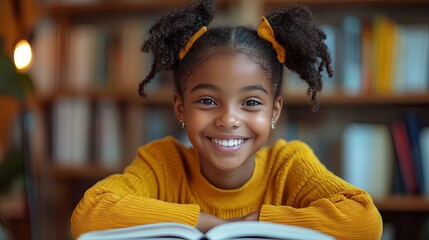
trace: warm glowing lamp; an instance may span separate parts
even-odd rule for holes
[[[24,40],[20,40],[15,47],[14,54],[14,62],[17,69],[21,71],[25,70],[31,63],[32,57],[32,52],[31,47],[28,41]]]

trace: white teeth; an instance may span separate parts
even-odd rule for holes
[[[213,142],[221,146],[226,147],[231,147],[236,146],[241,144],[246,140],[242,139],[231,139],[227,140],[211,139]]]

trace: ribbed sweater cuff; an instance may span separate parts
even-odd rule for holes
[[[271,219],[271,214],[269,213],[273,210],[271,209],[275,206],[269,205],[263,205],[260,211],[259,221],[260,219],[260,221],[273,222]]]
[[[163,219],[165,221],[169,221],[183,223],[192,226],[196,227],[198,220],[200,211],[200,207],[195,204],[172,204],[168,203],[166,204],[162,204],[162,206],[157,205],[159,208],[152,209],[151,213],[158,218]]]

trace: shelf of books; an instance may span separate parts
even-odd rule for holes
[[[272,138],[299,139],[309,144],[327,168],[354,184],[370,192],[381,212],[419,213],[427,217],[421,221],[429,222],[429,19],[429,4],[427,0],[363,1],[307,0],[288,2],[310,6],[327,35],[327,44],[332,55],[335,77],[324,82],[324,91],[319,95],[320,107],[318,112],[313,113],[307,96],[305,83],[293,73],[286,71],[283,95],[284,101],[283,120],[278,122]],[[148,72],[152,56],[140,52],[140,47],[148,29],[163,10],[182,6],[189,2],[184,0],[144,1],[106,1],[86,0],[76,4],[69,0],[54,0],[45,6],[45,17],[37,25],[33,42],[34,60],[31,72],[37,91],[37,101],[42,113],[46,155],[39,157],[40,166],[39,177],[48,176],[42,183],[48,180],[63,187],[61,191],[53,193],[61,203],[62,213],[70,214],[76,202],[64,201],[66,195],[79,200],[84,190],[75,186],[80,182],[92,183],[110,174],[122,171],[134,158],[138,147],[152,140],[168,135],[173,135],[185,143],[189,143],[172,110],[173,87],[171,73],[161,74],[150,82],[147,99],[141,99],[137,93],[138,84]],[[235,10],[238,5],[231,0],[216,1],[220,8],[220,18],[226,17],[231,5]],[[283,6],[287,1],[275,0],[259,0],[264,8],[261,12]],[[63,239],[69,226],[59,226],[56,239]],[[66,220],[55,224],[67,224]]]
[[[311,114],[307,97],[302,97],[306,90],[305,84],[293,73],[287,72],[284,94],[285,118],[286,125],[276,129],[275,138],[279,136],[289,139],[301,139],[309,144],[323,163],[331,170],[350,182],[370,192],[384,219],[385,225],[384,239],[426,239],[429,222],[429,162],[428,158],[429,104],[429,19],[427,15],[429,8],[429,1],[307,1],[291,2],[311,6],[327,36],[327,44],[333,56],[335,75],[333,79],[327,79],[324,83],[324,91],[320,96],[320,110]],[[266,0],[266,9],[273,9],[282,5],[283,1],[273,0]]]

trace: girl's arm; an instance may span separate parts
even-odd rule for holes
[[[260,220],[300,226],[311,228],[327,233],[339,239],[380,239],[382,231],[382,219],[371,198],[368,193],[349,184],[336,176],[325,168],[314,155],[308,147],[299,151],[290,158],[279,174],[285,176],[279,185],[284,187],[282,205],[278,206],[270,205],[263,205],[260,214]]]
[[[88,190],[74,211],[71,218],[71,227],[72,233],[75,238],[85,232],[105,229],[109,229],[134,226],[159,222],[177,222],[195,226],[197,222],[200,210],[198,205],[190,204],[178,204],[170,203],[156,199],[158,194],[158,181],[149,167],[140,166],[144,163],[140,160],[137,167],[135,162],[126,170],[124,174],[113,175],[99,182]]]

